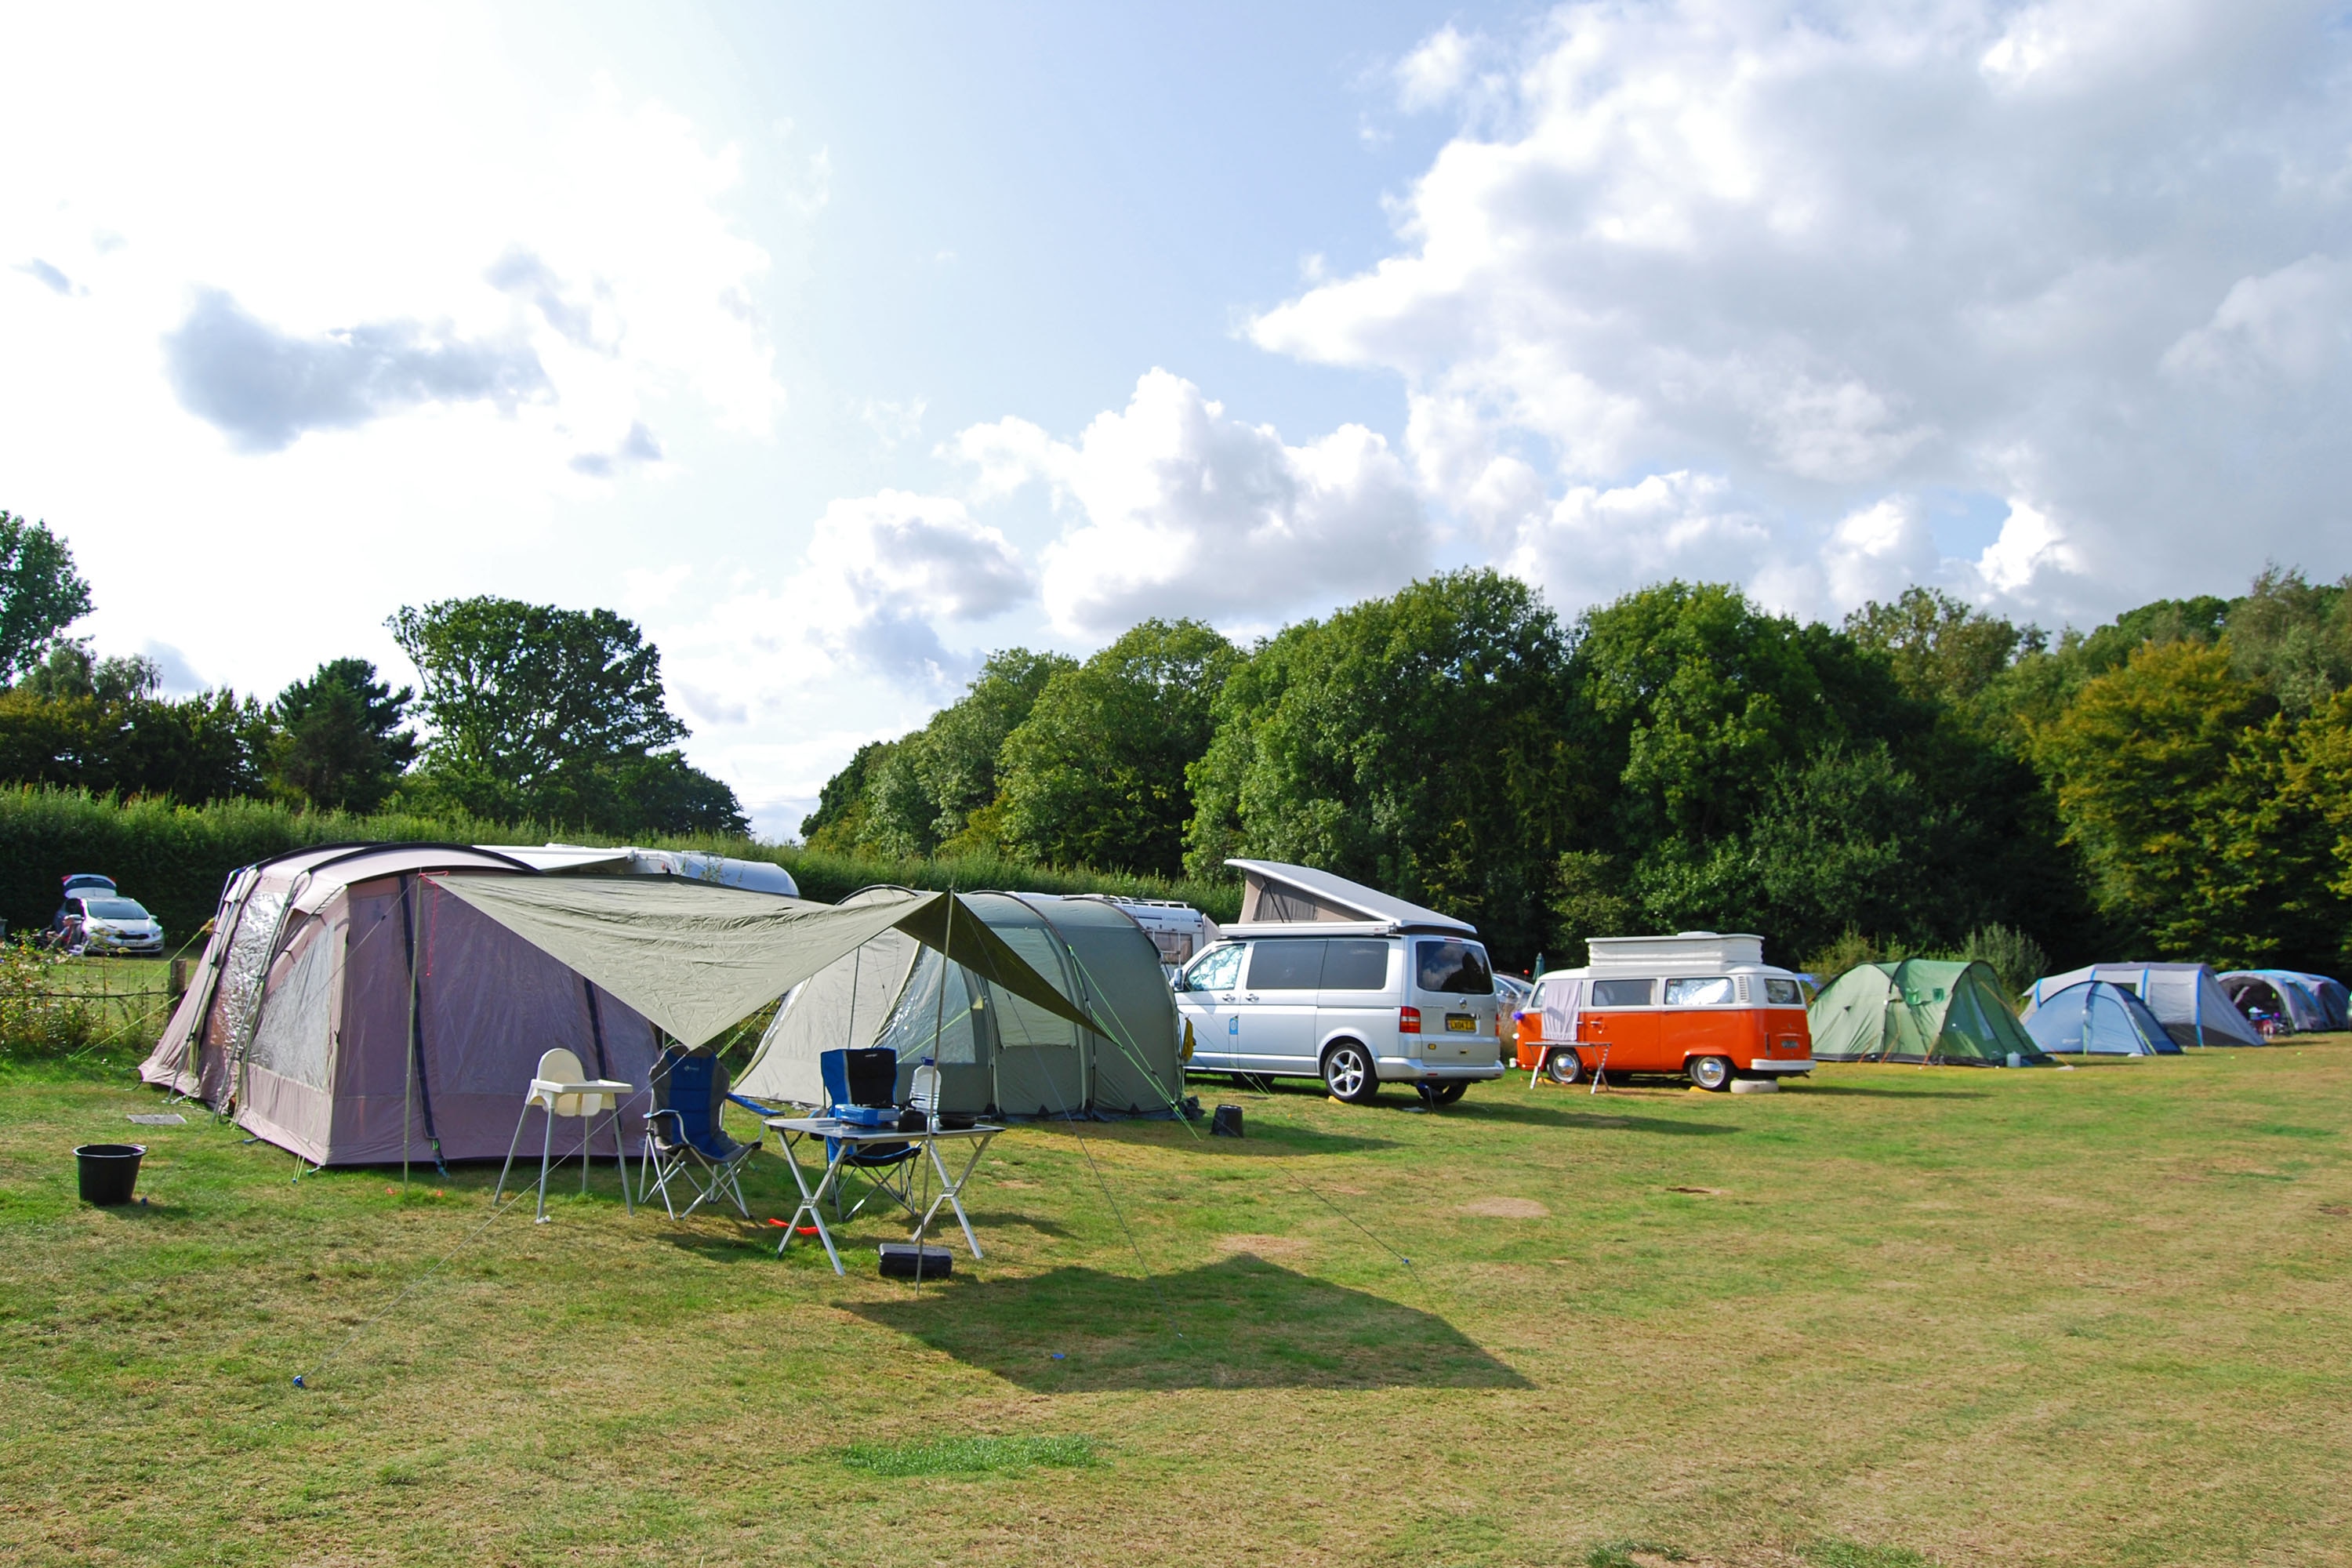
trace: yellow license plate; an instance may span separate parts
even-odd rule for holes
[[[1460,1014],[1448,1014],[1446,1021],[1448,1031],[1454,1032],[1475,1033],[1477,1026],[1475,1016]]]

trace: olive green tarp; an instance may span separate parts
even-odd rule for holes
[[[2052,1060],[2021,1025],[1994,973],[1981,962],[1906,960],[1898,963],[1863,964],[1840,976],[1818,994],[1808,1011],[1814,1059],[1835,1061],[1926,1062],[2004,1066],[2013,1054],[2021,1064],[2044,1064]]]
[[[631,1006],[687,1047],[700,1046],[885,931],[896,930],[942,953],[983,980],[1084,1028],[1108,1032],[1008,945],[957,894],[908,892],[869,898],[852,907],[837,907],[695,881],[627,878],[450,876],[431,878],[435,885],[523,938]]]

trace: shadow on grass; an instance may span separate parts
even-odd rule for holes
[[[1867,1097],[1911,1100],[1977,1100],[1990,1097],[1985,1091],[1978,1090],[1922,1089],[1909,1089],[1854,1085],[1814,1083],[1793,1091],[1805,1097]]]
[[[1283,1268],[1247,1253],[1147,1281],[1085,1268],[1064,1268],[1031,1279],[977,1280],[960,1274],[898,1300],[849,1304],[845,1310],[1024,1388],[1046,1393],[1165,1388],[1528,1388],[1533,1385],[1435,1314]]]
[[[1735,1134],[1744,1130],[1738,1125],[1721,1122],[1679,1120],[1620,1113],[1604,1109],[1588,1110],[1556,1109],[1520,1102],[1497,1100],[1480,1104],[1473,1111],[1460,1106],[1445,1113],[1450,1118],[1603,1131],[1624,1131],[1668,1136],[1708,1136]]]
[[[1251,1104],[1244,1102],[1246,1137],[1239,1140],[1214,1137],[1208,1133],[1205,1110],[1202,1123],[1192,1133],[1177,1131],[1173,1137],[1121,1138],[1114,1129],[1098,1127],[1085,1131],[1088,1141],[1133,1143],[1175,1152],[1246,1156],[1254,1154],[1346,1154],[1387,1150],[1399,1146],[1391,1139],[1330,1132],[1286,1122],[1276,1122],[1250,1115]]]

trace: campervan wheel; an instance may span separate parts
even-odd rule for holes
[[[1545,1064],[1546,1074],[1553,1082],[1562,1085],[1573,1085],[1581,1079],[1583,1070],[1580,1053],[1571,1049],[1560,1048],[1548,1053]]]
[[[1728,1058],[1717,1056],[1694,1058],[1687,1065],[1687,1072],[1691,1082],[1699,1089],[1712,1092],[1727,1089],[1734,1075],[1733,1066]]]

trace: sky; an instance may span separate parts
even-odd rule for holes
[[[733,785],[763,836],[788,837],[856,746],[916,727],[1000,647],[1095,650],[1141,617],[1197,616],[1244,640],[1442,570],[1488,563],[1528,580],[1565,616],[1664,578],[1737,582],[1777,611],[1829,619],[1918,582],[2042,626],[2088,625],[2158,595],[2235,592],[2272,561],[2333,581],[2352,564],[2352,13],[2303,4],[1722,4],[824,5],[0,9],[0,505],[60,531],[94,589],[93,647],[156,658],[171,689],[272,693],[328,658],[357,654],[413,682],[383,624],[399,606],[480,593],[625,613],[657,644],[691,760]]]

